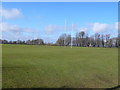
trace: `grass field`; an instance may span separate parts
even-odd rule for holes
[[[49,46],[28,45],[2,45],[2,50],[3,50],[2,54],[3,70],[2,76],[3,74],[3,88],[69,88],[96,88],[96,87],[100,88],[104,88],[113,87],[117,85],[118,85],[118,49],[116,48],[98,48],[78,47],[73,47],[72,49],[69,47]]]

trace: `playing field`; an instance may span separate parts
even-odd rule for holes
[[[70,48],[70,47],[50,46],[29,45],[2,45],[2,50],[3,50],[2,54],[3,70],[2,74],[3,84],[3,88],[69,88],[94,88],[99,87],[104,88],[113,87],[118,85],[118,49],[116,48],[102,48],[82,47],[76,47]]]

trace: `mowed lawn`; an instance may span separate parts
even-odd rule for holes
[[[3,83],[2,81],[3,88],[106,88],[113,87],[118,85],[118,49],[116,48],[102,48],[82,47],[76,47],[70,48],[70,47],[50,46],[29,45],[2,45],[2,51],[3,49],[2,56],[3,69],[2,73]]]

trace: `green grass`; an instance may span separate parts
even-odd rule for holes
[[[3,88],[62,88],[66,87],[67,88],[97,88],[95,87],[105,88],[112,87],[118,85],[118,49],[116,48],[98,48],[78,47],[73,47],[72,49],[69,47],[50,46],[46,46],[26,45],[2,45],[3,53],[2,51],[3,73],[2,71],[3,79]]]

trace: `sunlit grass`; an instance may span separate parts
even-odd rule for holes
[[[112,87],[118,85],[118,55],[117,48],[98,48],[78,47],[73,47],[72,49],[69,47],[49,46],[29,45],[3,45],[3,53],[2,51],[3,58],[2,56],[3,62],[3,88],[11,88],[9,87],[16,88],[54,88],[65,87],[79,88],[103,87],[101,88]]]

